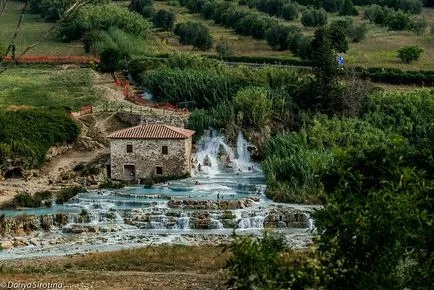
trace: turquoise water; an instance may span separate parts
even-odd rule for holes
[[[240,199],[249,195],[258,195],[260,187],[264,182],[264,178],[261,171],[253,170],[236,174],[233,172],[224,172],[218,173],[213,176],[203,175],[197,175],[193,177],[161,184],[157,184],[150,188],[145,188],[139,185],[113,190],[91,190],[87,192],[81,193],[74,197],[67,203],[60,205],[55,204],[50,208],[45,208],[14,210],[1,210],[0,214],[5,214],[5,216],[28,215],[39,215],[57,213],[63,212],[68,213],[79,213],[83,208],[90,212],[111,209],[128,209],[154,207],[167,207],[168,200],[172,199],[211,200],[231,200]]]

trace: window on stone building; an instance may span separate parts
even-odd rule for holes
[[[163,168],[161,166],[157,166],[156,169],[156,174],[162,175],[163,173]]]
[[[133,152],[133,148],[132,145],[127,145],[127,153],[132,153]]]
[[[162,153],[163,155],[167,155],[168,153],[168,146],[162,146]]]

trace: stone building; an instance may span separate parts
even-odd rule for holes
[[[161,177],[166,176],[182,176],[191,172],[192,146],[192,137],[195,132],[187,129],[161,124],[145,124],[117,131],[109,135],[111,159],[108,174],[110,178],[118,180],[135,180],[139,178],[146,178],[152,175]]]

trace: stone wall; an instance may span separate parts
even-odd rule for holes
[[[139,125],[142,119],[144,123],[153,124],[165,124],[183,128],[186,126],[188,118],[184,115],[168,111],[168,112],[164,114],[156,113],[153,114],[149,113],[143,114],[123,112],[118,112],[116,116],[122,121],[135,126]]]
[[[187,139],[143,139],[139,140],[123,139],[114,139],[110,141],[111,161],[111,179],[121,180],[125,179],[124,170],[124,165],[134,165],[135,169],[135,178],[145,178],[150,177],[152,173],[156,176],[180,176],[191,173],[191,167],[192,141],[190,137]],[[163,175],[157,175],[156,166],[161,166],[163,170]],[[168,154],[163,156],[162,152],[162,146],[168,146]],[[127,153],[127,145],[132,145],[133,153]]]

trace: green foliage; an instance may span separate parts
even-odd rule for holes
[[[269,92],[267,89],[260,87],[248,87],[237,92],[235,99],[235,103],[239,111],[242,112],[242,121],[245,126],[251,126],[259,128],[268,125],[271,117],[273,103],[269,96]]]
[[[331,43],[331,44],[336,51],[341,53],[345,53],[347,52],[349,48],[348,43],[346,38],[346,34],[344,28],[335,25],[331,25],[328,29],[328,35],[330,39]]]
[[[417,45],[415,46],[408,46],[400,48],[397,52],[398,52],[398,58],[400,58],[403,62],[408,63],[418,60],[422,54],[424,50],[418,46]]]
[[[145,37],[149,31],[151,26],[149,22],[136,12],[130,11],[122,7],[112,4],[105,5],[87,5],[81,8],[70,17],[66,21],[62,23],[58,29],[58,37],[62,40],[67,42],[80,39],[88,32],[96,30],[103,30],[107,31],[111,28],[117,28],[134,36]]]
[[[38,208],[44,206],[51,206],[52,193],[48,191],[44,191],[40,192],[36,192],[33,196],[29,194],[25,193],[21,193],[15,196],[12,201],[6,203],[1,205],[1,208],[6,209],[30,208]]]
[[[430,181],[423,178],[423,174],[405,166],[402,161],[405,157],[405,148],[397,141],[360,150],[343,151],[337,156],[335,169],[330,170],[327,177],[340,182],[333,185],[334,190],[326,195],[324,208],[315,213],[314,218],[321,236],[318,242],[319,256],[323,259],[329,279],[329,288],[344,289],[355,287],[361,289],[376,287],[384,289],[401,289],[409,287],[424,289],[433,283],[433,278],[430,274],[434,255],[429,245],[432,241],[433,232],[430,226],[434,219],[432,208],[434,184]]]
[[[8,111],[0,112],[0,163],[4,163],[6,159],[10,158],[21,163],[27,168],[36,168],[43,164],[45,160],[45,156],[51,146],[60,143],[72,143],[78,137],[80,130],[77,124],[68,116],[67,112],[60,109],[30,109],[32,110]]]
[[[330,35],[329,29],[325,27],[321,27],[315,31],[314,38],[311,43],[312,49],[312,55],[311,57],[317,67],[314,72],[316,80],[315,93],[310,96],[314,99],[306,98],[300,101],[301,106],[306,109],[311,108],[327,114],[333,114],[342,111],[342,100],[339,98],[340,94],[340,90],[338,82],[338,76],[336,54]]]
[[[433,158],[429,156],[428,152],[434,150],[434,123],[431,121],[434,114],[434,91],[420,91],[416,93],[386,94],[379,93],[371,95],[363,111],[363,118],[372,124],[379,128],[383,128],[385,131],[394,132],[408,139],[412,145],[416,147],[418,152],[427,156],[423,158],[427,163],[432,162]]]
[[[6,55],[7,49],[7,48],[1,41],[0,44],[0,64],[2,60]]]
[[[390,30],[406,30],[410,28],[411,21],[409,15],[401,11],[391,11],[387,16],[385,20],[385,22]]]
[[[230,288],[241,289],[278,289],[279,282],[279,254],[285,247],[284,240],[282,237],[266,234],[262,240],[256,239],[249,237],[236,237],[234,242],[226,248],[232,255],[226,262],[223,268],[226,272],[227,278],[226,286]]]
[[[256,82],[257,78],[251,78],[253,73],[244,68],[240,68],[233,71],[228,71],[222,66],[221,70],[194,68],[178,69],[180,68],[160,68],[152,71],[146,72],[142,75],[142,85],[151,91],[158,101],[167,101],[175,104],[182,101],[194,101],[197,108],[207,107],[211,107],[218,103],[230,100],[240,88],[247,86]]]
[[[187,21],[189,22],[179,23],[177,24],[174,31],[175,34],[180,37],[180,43],[184,45],[190,44],[194,47],[203,50],[209,50],[212,46],[212,37],[209,30],[207,26],[199,22]]]
[[[146,18],[150,18],[153,16],[154,12],[152,5],[153,5],[153,1],[151,0],[131,0],[131,1],[128,7],[130,11],[133,11],[138,13],[144,17]]]
[[[199,136],[203,135],[204,130],[208,130],[209,128],[213,128],[218,130],[222,129],[226,129],[235,123],[235,109],[233,105],[228,102],[218,104],[214,107],[208,110],[202,109],[195,109],[191,114],[188,121],[188,128],[197,132],[195,136]]]
[[[324,9],[316,10],[318,9],[309,9],[311,10],[306,10],[302,13],[301,22],[303,26],[310,27],[318,27],[326,24],[327,22],[327,14]]]
[[[117,181],[107,180],[107,181],[100,183],[98,187],[101,189],[119,189],[125,187],[125,183],[121,182],[122,181]]]
[[[293,3],[291,3],[284,5],[282,8],[282,18],[284,18],[286,20],[291,21],[297,19],[298,17],[297,5]]]
[[[366,8],[364,18],[369,20],[372,23],[382,25],[386,23],[386,18],[388,14],[389,14],[391,10],[387,8],[377,5],[371,5]]]
[[[424,16],[417,16],[419,17],[415,17],[411,20],[410,27],[411,25],[411,30],[417,34],[418,35],[420,35],[424,33],[425,32],[428,25],[428,23]]]
[[[82,192],[84,192],[86,191],[83,187],[79,186],[76,186],[72,187],[64,188],[56,192],[56,203],[58,204],[62,204],[69,201],[71,198]]]
[[[220,56],[224,57],[233,56],[234,52],[233,46],[228,42],[223,40],[221,40],[216,46],[216,51]]]
[[[356,68],[362,78],[368,78],[375,82],[378,82],[394,84],[407,84],[405,85],[413,84],[425,86],[426,85],[430,86],[434,85],[434,71],[403,71],[399,69],[372,68],[371,68]]]
[[[132,35],[130,35],[119,29],[110,27],[108,31],[93,31],[85,35],[85,47],[89,47],[89,50],[100,57],[99,69],[103,72],[108,72],[113,73],[117,71],[126,70],[130,61],[134,55],[139,55],[145,52],[145,47]]]
[[[173,28],[176,16],[175,13],[164,9],[160,9],[162,10],[157,11],[153,17],[153,23],[155,27],[157,27],[161,28],[165,31],[171,31]]]
[[[7,72],[0,74],[0,106],[3,110],[10,105],[22,105],[36,107],[48,107],[55,106],[68,108],[77,112],[81,106],[95,102],[98,98],[100,93],[93,85],[93,79],[94,71],[89,68],[71,67],[67,69],[55,69],[52,67],[41,67],[33,64],[30,66],[24,66],[8,67]]]
[[[422,8],[422,4],[420,0],[398,0],[395,5],[395,9],[397,9],[410,13],[414,14],[418,14],[421,12]]]
[[[353,5],[353,4],[351,0],[344,0],[342,7],[339,12],[339,15],[344,16],[355,16],[359,15],[358,11]]]

